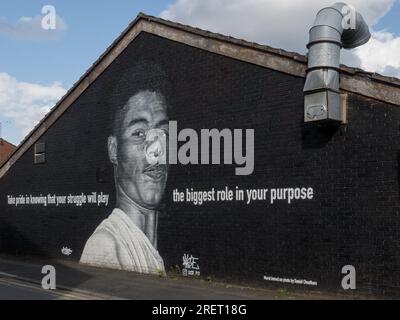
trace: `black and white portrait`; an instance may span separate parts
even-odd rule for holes
[[[164,262],[157,249],[157,235],[160,205],[163,200],[168,174],[168,167],[166,163],[167,152],[168,128],[169,123],[167,102],[161,90],[156,90],[157,78],[152,78],[146,90],[146,83],[135,87],[132,94],[119,94],[118,90],[127,90],[126,81],[122,85],[118,86],[115,101],[116,107],[112,109],[113,113],[110,134],[107,142],[109,159],[113,167],[116,193],[116,205],[110,216],[99,225],[86,244],[81,259],[81,263],[96,266],[152,274],[165,273]]]

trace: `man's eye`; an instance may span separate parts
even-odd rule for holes
[[[139,130],[135,131],[132,133],[132,136],[137,138],[141,138],[145,137],[145,133],[143,131]]]

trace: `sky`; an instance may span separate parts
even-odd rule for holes
[[[0,111],[1,137],[17,145],[86,71],[137,15],[142,12],[174,21],[291,51],[305,54],[309,28],[312,24],[318,9],[336,2],[332,0],[164,0],[153,1],[135,0],[102,1],[90,0],[81,1],[74,0],[1,0],[0,5]],[[370,27],[373,36],[368,44],[350,51],[342,51],[343,63],[370,71],[400,78],[400,0],[348,0],[348,3],[354,5],[363,15]],[[56,11],[56,30],[46,30],[42,29],[42,21],[49,11],[41,12],[46,5],[51,5]]]

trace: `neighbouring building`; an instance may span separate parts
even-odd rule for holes
[[[16,149],[17,147],[14,145],[5,140],[0,138],[0,166],[9,158]]]
[[[331,77],[341,87],[322,94],[315,81],[305,82],[310,70],[306,56],[244,41],[140,14],[29,135],[0,170],[0,253],[23,256],[37,256],[66,259],[98,266],[149,273],[180,272],[186,276],[207,277],[273,286],[342,292],[343,266],[355,267],[358,292],[376,295],[400,296],[400,144],[400,80],[344,66],[327,68],[339,72]],[[331,117],[331,104],[336,103],[341,113],[332,117],[334,121],[312,121]],[[165,165],[160,159],[162,155],[176,158],[176,164]],[[210,158],[221,163],[213,166]]]

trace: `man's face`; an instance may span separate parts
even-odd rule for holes
[[[109,137],[109,151],[111,160],[116,168],[116,179],[119,186],[128,197],[136,203],[145,208],[150,209],[156,209],[161,202],[165,188],[168,172],[167,166],[160,164],[160,159],[167,152],[166,145],[162,145],[152,133],[156,132],[168,134],[168,121],[167,110],[164,98],[160,94],[148,91],[143,91],[130,98],[122,113],[121,127],[119,137]]]

